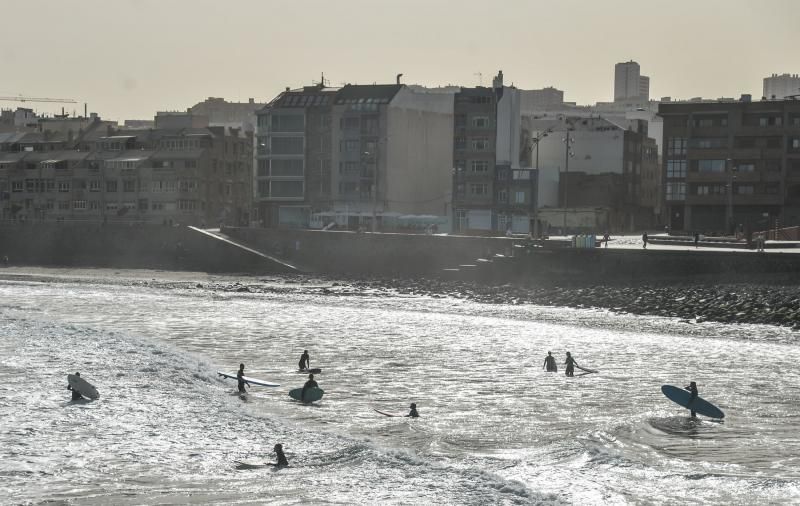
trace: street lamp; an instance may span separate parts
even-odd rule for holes
[[[535,147],[536,151],[535,160],[535,167],[537,174],[537,178],[539,175],[539,145],[542,139],[548,136],[552,132],[552,128],[548,128],[542,132],[537,133],[537,135],[532,138],[531,150]],[[531,195],[531,199],[533,204],[533,238],[537,238],[539,234],[538,227],[538,196]],[[535,188],[538,194],[539,182],[538,179]],[[531,219],[529,215],[529,227],[530,225]]]
[[[572,128],[568,123],[565,136],[562,140],[565,144],[565,164],[563,198],[563,209],[564,207],[563,216],[564,228],[563,232],[566,236],[567,222],[567,207],[568,183],[569,159],[574,156],[574,152],[570,148],[571,144],[574,144],[575,140],[570,135]]]
[[[726,215],[727,227],[726,233],[732,231],[734,227],[733,208],[733,184],[736,178],[736,174],[738,171],[737,167],[732,164],[732,159],[726,159],[726,168],[728,172],[729,179],[728,180],[727,197],[728,195]]]

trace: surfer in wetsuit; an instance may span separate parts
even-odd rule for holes
[[[68,384],[67,389],[68,390],[72,391],[72,396],[71,400],[74,401],[83,399],[83,397],[78,391],[74,389],[69,385]],[[80,373],[76,371],[75,376],[80,377]]]
[[[244,364],[242,363],[237,373],[238,389],[239,393],[245,393],[245,385],[249,386],[249,383],[243,379],[244,373]]]
[[[300,358],[298,367],[301,371],[306,369],[310,369],[310,357],[307,350],[304,350],[304,351]]]
[[[277,461],[274,465],[277,467],[284,467],[288,466],[288,461],[284,453],[282,448],[282,444],[277,444],[274,446],[274,450],[277,456]]]
[[[574,358],[571,355],[567,350],[566,355],[566,359],[565,364],[566,366],[565,375],[569,377],[574,377],[574,366],[578,365]]]
[[[415,418],[419,417],[419,413],[417,412],[416,403],[411,403],[410,406],[410,411],[408,415],[405,416],[407,417],[411,417]]]
[[[690,399],[688,405],[691,412],[691,417],[696,419],[696,413],[691,407],[694,401],[698,396],[698,391],[697,387],[696,382],[692,381],[689,385],[684,388],[690,392]]]
[[[555,359],[549,350],[545,358],[543,368],[548,372],[557,372],[557,365]]]
[[[306,383],[305,383],[301,392],[301,401],[303,401],[304,403],[306,389],[307,390],[313,388],[317,388],[318,386],[317,382],[314,380],[314,376],[313,374],[309,374],[309,378]]]

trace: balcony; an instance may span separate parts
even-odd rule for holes
[[[778,206],[783,204],[783,198],[781,195],[755,194],[750,195],[734,195],[732,201],[734,207],[741,206]],[[725,194],[716,194],[714,195],[686,195],[686,205],[719,206],[727,206],[729,197]]]

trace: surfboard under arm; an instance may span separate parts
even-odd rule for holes
[[[246,376],[242,376],[242,379],[246,382],[250,384],[268,387],[279,387],[280,384],[257,379]],[[227,373],[219,372],[218,370],[217,374],[223,378],[232,379],[238,379],[235,374],[232,375]]]

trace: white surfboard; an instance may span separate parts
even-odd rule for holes
[[[279,387],[281,384],[266,381],[246,376],[242,376],[242,379],[249,384],[262,386],[269,387]],[[236,374],[231,374],[220,372],[218,370],[217,374],[225,378],[234,379],[238,380]]]
[[[597,373],[600,371],[592,369],[583,367],[576,365],[575,366],[575,367],[586,372],[587,373]]]
[[[70,374],[67,378],[69,386],[83,396],[89,399],[99,399],[99,393],[96,388],[85,380],[78,376]]]

